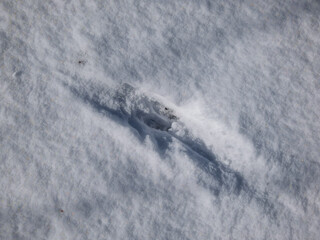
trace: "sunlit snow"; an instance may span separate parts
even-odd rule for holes
[[[0,0],[0,239],[242,239],[285,239],[318,240],[320,234],[320,2],[316,0],[245,0],[241,1],[221,0],[117,0],[113,1],[93,0],[58,0],[46,1]]]

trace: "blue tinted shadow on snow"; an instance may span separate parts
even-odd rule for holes
[[[178,136],[168,131],[171,127],[171,122],[165,120],[155,113],[149,114],[138,110],[129,113],[120,107],[117,109],[113,109],[101,102],[98,95],[90,95],[85,92],[72,87],[69,88],[73,94],[84,102],[88,104],[96,111],[107,116],[114,121],[124,126],[130,126],[142,142],[148,134],[151,140],[157,148],[159,154],[163,156],[169,148],[170,144],[174,138],[181,142],[186,149],[185,153],[203,170],[213,177],[220,187],[224,186],[224,187],[238,195],[243,190],[247,191],[248,187],[244,178],[238,173],[219,162],[216,157],[206,146],[204,142],[199,139],[195,140],[190,138]],[[215,194],[221,190],[219,189],[215,189]]]
[[[242,191],[248,193],[252,192],[249,187],[246,181],[241,174],[233,170],[220,162],[212,151],[208,149],[203,141],[199,139],[196,141],[192,139],[184,138],[178,137],[180,136],[172,135],[177,139],[185,146],[186,152],[191,159],[195,160],[197,165],[211,176],[214,176],[215,180],[228,191],[232,192],[238,196]],[[215,192],[220,191],[219,189],[215,189]]]
[[[203,183],[202,185],[211,191],[215,195],[219,195],[222,190],[236,195],[245,194],[249,201],[253,198],[265,213],[275,220],[277,214],[273,205],[268,199],[267,197],[260,193],[250,186],[241,174],[220,162],[213,152],[207,148],[206,144],[200,139],[194,139],[183,136],[178,136],[172,132],[168,131],[171,127],[172,122],[163,119],[155,113],[151,113],[151,114],[136,110],[129,113],[121,106],[117,109],[113,109],[109,107],[100,100],[98,95],[90,95],[75,88],[69,87],[72,93],[83,101],[91,106],[97,112],[106,116],[121,125],[130,127],[142,143],[147,135],[156,147],[160,156],[164,157],[173,139],[178,140],[185,148],[185,152],[189,158],[193,160],[197,166],[209,175],[213,177],[214,184]]]

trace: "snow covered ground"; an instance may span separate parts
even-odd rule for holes
[[[316,0],[215,0],[140,0],[114,1],[92,0],[45,1],[0,0],[0,239],[282,239],[320,239],[320,2]]]

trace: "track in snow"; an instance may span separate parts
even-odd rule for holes
[[[193,137],[190,130],[184,129],[184,135],[177,134],[171,127],[173,123],[178,124],[181,128],[185,128],[183,124],[173,110],[156,100],[140,92],[129,84],[126,83],[121,85],[118,89],[111,89],[101,86],[97,86],[87,85],[79,87],[66,85],[75,96],[87,104],[97,112],[112,119],[120,124],[130,127],[141,141],[148,135],[157,148],[159,153],[164,156],[172,141],[176,140],[181,143],[186,153],[194,162],[199,167],[213,178],[213,182],[208,186],[204,183],[214,195],[219,195],[221,191],[227,191],[236,195],[243,194],[249,199],[254,199],[267,215],[274,219],[277,215],[275,208],[272,202],[261,193],[248,184],[245,178],[239,172],[235,171],[218,160],[217,156],[208,148],[203,140]]]

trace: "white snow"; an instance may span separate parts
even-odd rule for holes
[[[115,1],[85,0],[21,1],[1,0],[0,8],[0,239],[304,239],[318,239],[320,220],[320,72],[320,1],[305,0],[271,1],[231,1],[191,0],[164,1],[142,0]]]

